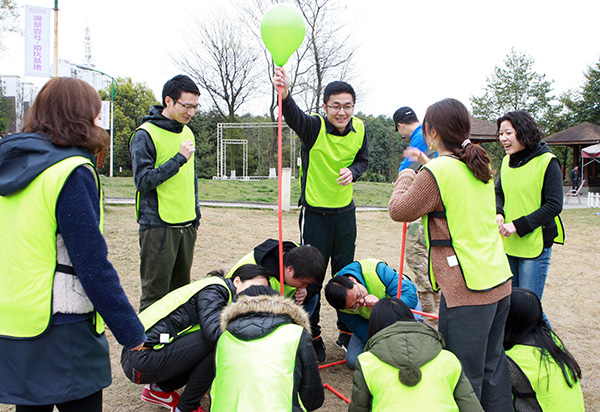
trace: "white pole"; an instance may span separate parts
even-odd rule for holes
[[[110,111],[111,115],[110,136],[110,162],[109,173],[109,177],[113,178],[113,152],[114,154],[113,145],[113,132],[114,126],[113,128],[114,114],[114,102],[111,98],[111,109]]]
[[[291,195],[291,168],[282,168],[282,210],[290,213],[291,207],[290,208],[291,200],[290,202]]]

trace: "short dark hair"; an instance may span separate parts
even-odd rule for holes
[[[26,114],[22,131],[26,133],[39,133],[48,135],[51,142],[59,146],[73,146],[86,148],[92,153],[98,153],[104,149],[109,141],[109,137],[105,130],[95,125],[95,121],[101,110],[101,100],[96,90],[90,85],[84,81],[76,78],[64,77],[56,77],[51,79],[42,87],[33,104]]]
[[[398,321],[416,321],[413,314],[408,306],[401,300],[397,298],[381,298],[374,307],[371,312],[368,325],[367,339],[369,339],[378,332],[383,329],[394,324]]]
[[[346,82],[340,81],[333,81],[326,86],[324,92],[324,103],[327,104],[331,95],[336,95],[342,93],[349,93],[352,97],[354,103],[356,99],[355,91],[352,86]]]
[[[519,110],[506,113],[505,115],[497,119],[497,136],[501,125],[502,121],[509,121],[515,130],[517,140],[529,149],[536,147],[543,137],[543,134],[539,126],[533,117],[527,112]]]
[[[405,124],[409,124],[418,123],[419,121],[414,111],[409,107],[405,106],[398,109],[394,112],[393,116],[394,126],[397,131],[397,124],[400,123]]]
[[[294,270],[294,279],[310,279],[320,285],[322,284],[325,276],[326,266],[325,261],[320,251],[315,247],[308,245],[302,245],[288,250],[283,256],[283,262],[285,267],[291,266]]]
[[[182,92],[186,92],[194,94],[200,96],[200,91],[197,86],[190,77],[181,74],[175,76],[171,79],[167,81],[163,87],[162,94],[162,100],[163,106],[166,106],[165,98],[168,96],[174,99],[179,99]]]
[[[348,291],[354,288],[355,284],[349,277],[343,275],[339,275],[332,278],[328,283],[325,288],[325,296],[330,305],[336,309],[340,310],[345,309],[347,296]]]

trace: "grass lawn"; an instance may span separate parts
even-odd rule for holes
[[[238,180],[222,180],[198,179],[199,200],[228,201],[243,201],[273,203],[277,203],[278,184],[277,179],[255,180],[242,181]],[[393,187],[390,183],[359,182],[354,183],[354,197],[356,205],[365,206],[387,206]],[[101,177],[106,197],[118,197],[135,198],[135,189],[132,177],[115,177],[111,178]],[[291,204],[295,205],[300,195],[299,180],[294,178],[291,183],[292,187]]]

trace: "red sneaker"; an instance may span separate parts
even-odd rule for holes
[[[174,411],[176,407],[179,400],[180,396],[177,392],[163,392],[151,390],[151,387],[148,383],[144,388],[141,395],[141,400],[168,408],[172,411]]]

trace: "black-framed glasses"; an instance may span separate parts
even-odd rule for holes
[[[192,110],[196,111],[199,109],[200,105],[200,104],[193,105],[191,104],[185,104],[180,102],[176,99],[172,99],[176,102],[175,103],[179,104],[185,108],[185,110]]]
[[[326,105],[326,107],[331,109],[335,111],[336,112],[340,112],[338,111],[342,110],[347,113],[353,110],[355,105],[351,104],[340,106],[342,105]]]

